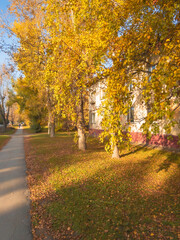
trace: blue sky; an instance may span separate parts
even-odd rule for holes
[[[5,13],[9,4],[8,0],[0,0],[0,15],[4,13],[4,11]],[[0,65],[9,61],[8,55],[6,54],[0,50]],[[9,39],[6,37],[2,38],[7,42]],[[1,42],[1,38],[0,40]]]
[[[0,3],[0,9],[2,10],[6,10],[7,8],[8,3],[9,4],[8,0],[1,0]]]

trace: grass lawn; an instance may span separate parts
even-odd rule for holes
[[[4,133],[0,133],[0,151],[4,145],[10,140],[11,136],[15,131],[16,130],[12,128],[8,128],[6,132]]]
[[[113,159],[104,150],[103,146],[94,138],[88,138],[88,150],[85,152],[79,152],[73,142],[73,133],[60,133],[54,138],[49,138],[47,134],[42,133],[29,136],[25,142],[26,156],[28,172],[28,182],[31,193],[31,210],[34,239],[46,239],[44,238],[74,240],[72,239],[95,240],[147,239],[163,240],[168,239],[178,240],[178,233],[179,187],[180,172],[179,171],[180,155],[176,153],[142,147],[132,146],[131,151],[123,150],[121,159]]]
[[[23,126],[23,129],[25,133],[30,134],[35,134],[36,133],[35,129],[31,128],[28,126]],[[47,133],[48,131],[48,127],[46,126],[44,127],[42,127],[41,132],[42,133]]]

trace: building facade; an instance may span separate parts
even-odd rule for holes
[[[133,99],[132,106],[129,110],[129,113],[121,118],[124,123],[128,122],[131,128],[131,132],[132,142],[139,144],[147,144],[170,148],[174,148],[176,149],[180,148],[179,140],[178,136],[180,133],[179,125],[180,123],[180,112],[178,108],[175,113],[175,117],[179,124],[177,124],[172,128],[171,135],[167,135],[163,129],[164,122],[161,120],[158,122],[160,131],[158,135],[152,135],[151,139],[148,140],[142,131],[141,127],[144,122],[144,118],[146,117],[149,110],[142,101],[141,96],[137,90],[132,89],[133,93]],[[91,135],[97,136],[103,131],[101,127],[102,116],[98,114],[98,110],[104,98],[105,94],[106,83],[99,81],[91,87],[90,93],[89,104],[89,131]],[[129,87],[133,88],[132,86]]]

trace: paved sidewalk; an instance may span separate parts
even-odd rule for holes
[[[26,182],[26,170],[24,150],[24,145],[23,140],[22,129],[16,130],[16,132],[8,143],[0,152],[0,240],[32,240],[32,239],[29,210],[29,200],[27,187]]]

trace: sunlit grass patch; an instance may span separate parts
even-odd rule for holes
[[[103,145],[98,143],[97,139],[93,138],[89,138],[88,143],[88,150],[85,152],[80,152],[74,144],[73,139],[73,134],[65,133],[60,133],[54,138],[50,138],[45,134],[37,134],[30,137],[30,149],[28,150],[29,160],[27,160],[29,175],[29,184],[31,189],[32,209],[34,222],[37,228],[39,222],[45,226],[49,223],[51,234],[59,233],[59,239],[83,239],[87,240],[96,239],[172,239],[178,239],[177,231],[178,221],[179,167],[180,156],[176,153],[168,152],[137,146],[132,146],[130,150],[124,149],[121,153],[121,159],[113,159],[104,150]]]

